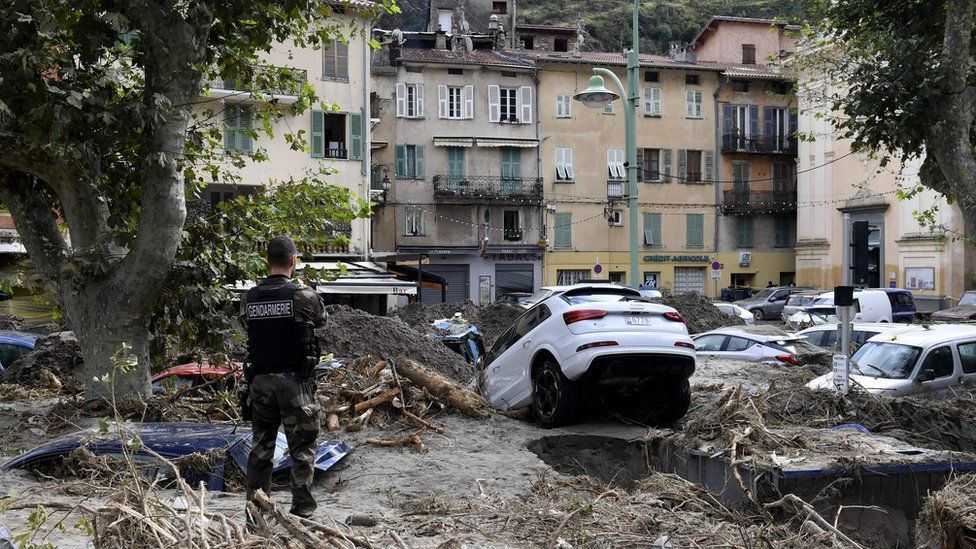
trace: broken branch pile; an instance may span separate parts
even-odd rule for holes
[[[976,546],[976,474],[966,474],[954,478],[941,490],[931,495],[922,509],[916,523],[916,547],[920,549],[962,549]]]

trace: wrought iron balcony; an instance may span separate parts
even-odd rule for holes
[[[797,195],[796,188],[784,190],[766,190],[736,189],[723,191],[722,212],[727,215],[750,215],[760,213],[786,213],[795,212],[797,207]]]
[[[625,190],[628,182],[624,180],[607,180],[607,198],[612,200],[615,199],[623,199],[625,196]]]
[[[723,135],[722,148],[722,153],[743,153],[797,155],[797,137],[778,135],[748,134],[733,131]]]
[[[508,199],[519,198],[540,200],[543,194],[542,178],[501,177],[503,176],[461,176],[435,175],[433,179],[434,193],[435,198],[442,199]]]
[[[504,231],[504,239],[507,241],[519,241],[523,240],[524,234],[522,228],[505,228]]]

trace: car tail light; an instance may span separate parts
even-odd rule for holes
[[[601,347],[616,346],[619,344],[614,341],[602,341],[600,342],[595,342],[582,345],[578,347],[576,351],[579,352],[587,349]]]
[[[683,347],[691,349],[695,349],[695,345],[693,343],[681,341],[677,341],[674,345],[674,346],[679,347]]]
[[[683,317],[677,312],[670,311],[672,312],[665,312],[663,315],[666,319],[677,322],[685,323]]]
[[[599,319],[604,317],[608,314],[608,310],[596,309],[582,309],[580,310],[570,311],[563,313],[564,322],[568,325],[580,321],[592,319]]]
[[[789,354],[776,355],[776,359],[782,362],[795,366],[799,366],[799,364],[793,355]]]
[[[976,320],[976,313],[969,315],[969,320]]]

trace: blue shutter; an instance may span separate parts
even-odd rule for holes
[[[363,138],[362,118],[361,114],[355,113],[349,114],[350,126],[350,143],[349,158],[352,160],[361,160],[363,157]]]
[[[690,248],[704,246],[704,214],[686,214],[686,245]]]
[[[776,131],[775,130],[775,109],[772,107],[764,107],[764,135],[767,143],[772,143],[775,138]]]
[[[732,105],[726,102],[723,106],[723,110],[724,128],[723,133],[728,134],[732,132],[733,126],[732,109]]]
[[[396,176],[399,180],[407,177],[406,170],[406,152],[405,145],[396,145]]]
[[[750,120],[750,137],[759,133],[759,109],[757,105],[750,105],[748,108]]]
[[[414,177],[417,179],[426,179],[425,170],[424,147],[423,145],[416,145],[415,148],[415,172]]]
[[[313,110],[311,113],[311,130],[310,134],[311,140],[310,145],[311,153],[311,157],[316,158],[320,158],[324,157],[324,145],[325,141],[324,128],[324,112],[320,110]]]

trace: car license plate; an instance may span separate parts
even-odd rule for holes
[[[652,325],[653,321],[652,317],[648,316],[637,315],[633,315],[628,317],[626,321],[628,325]]]

